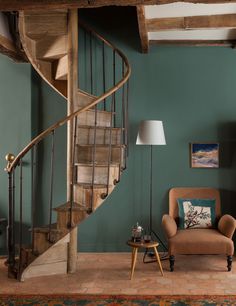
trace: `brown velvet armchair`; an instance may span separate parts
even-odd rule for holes
[[[168,248],[170,264],[170,270],[174,272],[175,255],[180,254],[225,254],[227,257],[227,266],[229,272],[232,266],[232,257],[234,253],[234,244],[232,239],[236,226],[236,221],[232,216],[228,215],[221,216],[220,192],[216,189],[210,188],[172,188],[169,193],[169,215],[164,215],[162,219],[162,225],[168,240]],[[178,229],[178,205],[177,200],[178,198],[193,199],[207,199],[211,198],[216,200],[216,209],[215,211],[218,222],[217,228],[213,229],[205,229],[200,228],[194,229]]]

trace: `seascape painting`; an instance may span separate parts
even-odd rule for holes
[[[194,168],[219,168],[219,143],[192,143],[191,146],[191,167]]]

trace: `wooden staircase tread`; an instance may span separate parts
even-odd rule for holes
[[[84,162],[76,162],[75,165],[78,166],[93,167],[93,163],[89,162],[88,163]],[[107,167],[107,165],[108,167],[108,163],[99,162],[95,162],[95,167]],[[112,162],[110,164],[109,163],[110,167],[115,167],[119,166],[119,163],[116,163]]]
[[[72,209],[72,211],[83,211],[81,212],[87,211],[87,207],[84,205],[77,203],[73,202]],[[63,204],[62,205],[57,207],[52,210],[56,211],[69,211],[71,209],[70,204],[70,202],[67,202]]]
[[[115,112],[106,111],[102,110],[97,110],[97,112],[97,113],[102,114],[110,114],[115,115]],[[96,111],[95,109],[88,109],[84,112],[90,112],[95,113]]]
[[[43,233],[48,233],[50,231],[49,226],[50,225],[45,225],[41,227],[35,227],[33,230],[36,234],[37,232],[40,233],[38,232]],[[51,223],[51,232],[61,233],[60,232],[62,231],[57,228],[57,223],[53,223],[52,225]]]
[[[124,148],[127,146],[123,144],[112,144],[111,147],[114,148],[120,148],[120,147]],[[76,144],[76,146],[81,147],[92,147],[95,145],[93,144]],[[108,144],[96,144],[96,147],[102,148],[105,147],[103,148],[108,148],[111,146]]]
[[[22,244],[21,249],[24,249],[26,251],[30,251],[28,252],[32,251],[32,250],[31,246],[30,246],[26,244]],[[19,244],[15,244],[16,250],[19,250],[20,245]]]
[[[92,184],[86,183],[76,183],[75,185],[79,186],[85,189],[92,189]],[[102,189],[107,188],[107,184],[98,184],[97,183],[93,184],[94,188],[97,189]],[[109,185],[110,189],[112,186],[113,185]]]
[[[125,130],[124,128],[116,127],[99,126],[98,126],[97,125],[96,129],[111,130],[109,129],[114,130]],[[95,129],[95,126],[93,125],[79,125],[78,123],[78,128],[89,129]]]
[[[77,93],[83,95],[87,97],[96,99],[98,97],[94,95],[84,91],[80,89],[79,88],[77,92],[79,92]]]

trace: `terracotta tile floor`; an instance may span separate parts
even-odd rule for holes
[[[7,278],[7,271],[2,258],[0,261],[0,293],[29,294],[74,293],[101,294],[130,294],[181,295],[236,295],[236,258],[234,257],[235,264],[231,272],[226,272],[226,258],[223,256],[178,256],[176,259],[175,271],[173,273],[169,272],[169,265],[168,261],[162,261],[164,272],[164,277],[162,277],[156,263],[146,264],[142,264],[142,253],[138,253],[138,259],[133,280],[129,280],[130,272],[130,253],[80,253],[78,256],[78,266],[76,274],[34,278],[21,283],[15,280]]]

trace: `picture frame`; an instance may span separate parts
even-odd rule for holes
[[[219,168],[219,149],[220,147],[218,142],[207,143],[205,142],[198,142],[193,143],[190,143],[190,164],[191,168]]]

